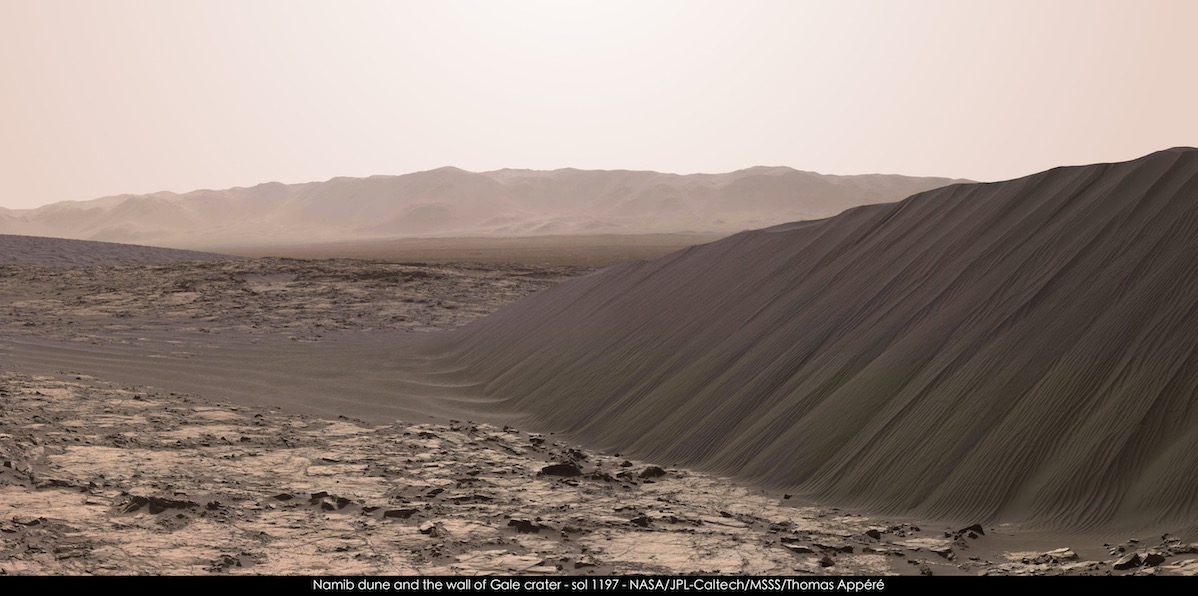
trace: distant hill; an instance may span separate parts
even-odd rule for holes
[[[448,167],[406,175],[341,178],[302,184],[267,183],[248,188],[116,196],[88,201],[66,201],[28,210],[0,210],[0,232],[192,248],[229,246],[272,245],[404,237],[468,236],[522,236],[626,233],[701,232],[729,233],[797,220],[821,218],[858,205],[896,201],[921,191],[948,185],[954,180],[887,175],[829,176],[782,167],[757,167],[724,174],[677,175],[643,171],[507,170],[478,173]]]

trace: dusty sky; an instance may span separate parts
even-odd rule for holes
[[[756,165],[784,165],[827,173],[896,173],[994,180],[1014,177],[1057,165],[1120,160],[1176,145],[1198,145],[1197,1],[1165,0],[714,2],[472,2],[180,0],[31,1],[0,0],[0,206],[15,208],[129,192],[176,191],[407,172],[452,165],[475,171],[502,168],[627,168],[677,172],[726,171]]]

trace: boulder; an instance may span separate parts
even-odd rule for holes
[[[578,465],[572,462],[566,462],[564,463],[556,463],[543,467],[537,475],[541,475],[563,477],[574,477],[579,475],[583,472]]]
[[[1124,570],[1136,568],[1142,564],[1142,560],[1138,553],[1131,553],[1120,558],[1113,563],[1113,568],[1117,570]]]

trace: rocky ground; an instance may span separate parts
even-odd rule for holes
[[[924,527],[855,515],[745,488],[715,477],[585,450],[550,437],[474,423],[369,425],[351,419],[325,420],[146,389],[110,386],[92,378],[60,379],[5,373],[0,377],[0,574],[252,573],[263,574],[626,574],[630,573],[867,574],[1043,574],[1194,573],[1198,568],[1198,547],[1163,538],[1159,544],[1124,543],[1109,557],[1090,561],[1069,549],[997,552],[987,544],[995,529]]]
[[[587,267],[514,265],[501,263],[399,264],[354,260],[301,260],[273,258],[176,263],[144,266],[72,267],[0,266],[0,330],[49,338],[104,343],[139,332],[229,331],[284,334],[298,339],[313,340],[332,330],[432,331],[457,327],[531,293],[595,269]]]
[[[961,527],[868,517],[738,485],[719,477],[588,450],[555,438],[470,422],[373,424],[351,419],[325,419],[148,387],[121,386],[66,370],[16,373],[0,363],[0,574],[252,573],[257,574],[737,574],[1193,574],[1198,572],[1198,546],[1161,535],[1111,543],[1076,537],[1024,538],[1010,527]],[[352,261],[308,262],[273,259],[140,267],[0,270],[0,331],[103,343],[142,329],[207,329],[216,339],[228,330],[318,338],[324,329],[451,329],[526,294],[587,269],[503,266],[391,265]]]

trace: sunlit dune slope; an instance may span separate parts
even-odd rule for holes
[[[694,465],[853,507],[970,520],[1033,521],[1068,529],[1198,522],[1198,150],[1178,148],[1123,163],[1060,168],[1004,183],[955,185],[918,194],[900,203],[855,208],[830,219],[747,232],[654,260],[626,264],[561,284],[437,340],[431,348],[445,374],[479,382],[474,391],[503,411],[521,412],[542,428],[567,431],[586,442],[672,463]]]

